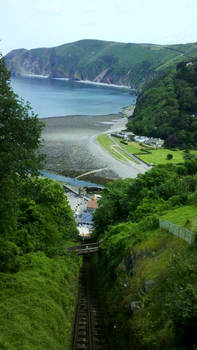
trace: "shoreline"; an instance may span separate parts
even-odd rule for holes
[[[109,84],[108,83],[96,82],[88,80],[80,80],[76,81],[78,80],[74,81],[77,82],[91,85],[95,85],[102,86],[111,87],[125,89],[131,90],[131,87],[130,87],[126,85]]]
[[[82,180],[87,180],[96,183],[96,178],[102,180],[107,179],[110,181],[120,178],[135,178],[139,173],[143,173],[147,170],[144,166],[133,163],[126,164],[115,158],[100,145],[97,141],[97,137],[101,134],[121,130],[126,127],[126,125],[128,118],[122,114],[109,114],[111,115],[93,116],[78,115],[69,116],[42,118],[46,125],[42,136],[44,137],[45,143],[45,150],[42,151],[48,155],[48,165],[46,164],[45,170],[74,178],[79,175],[84,174],[89,171],[96,170],[96,173],[89,176],[84,176]],[[79,123],[80,118],[83,118],[82,123]],[[107,120],[111,122],[106,124]],[[98,174],[97,169],[101,169],[100,170]]]
[[[116,112],[118,113],[101,114],[88,115],[86,114],[71,114],[59,116],[45,117],[39,117],[38,119],[42,121],[46,119],[55,119],[71,117],[92,117],[90,118],[99,117],[104,118],[104,117],[108,118],[109,117],[116,117],[121,119],[127,117],[123,112]],[[116,123],[115,119],[114,122],[109,124],[116,124]],[[110,127],[109,128],[110,130]]]
[[[117,88],[131,90],[136,91],[135,89],[131,89],[131,87],[126,85],[110,84],[106,83],[98,82],[87,80],[73,80],[69,78],[60,77],[56,78],[57,77],[50,78],[50,76],[41,75],[26,73],[27,74],[22,74],[22,77],[35,78],[45,79],[49,79],[65,81],[72,81],[77,83],[81,83],[89,85],[101,86],[106,87],[113,88]]]

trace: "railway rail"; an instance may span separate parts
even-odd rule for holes
[[[97,292],[92,282],[90,277],[89,264],[88,258],[84,256],[84,262],[80,272],[79,281],[78,299],[75,318],[75,323],[74,327],[73,334],[72,350],[106,350],[106,345],[104,329],[103,322],[103,314],[99,306],[97,295]]]

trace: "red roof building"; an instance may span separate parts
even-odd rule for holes
[[[88,201],[87,205],[87,209],[96,210],[98,207],[98,200],[97,195],[95,195]]]

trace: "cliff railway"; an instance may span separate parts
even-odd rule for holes
[[[85,243],[80,246],[70,247],[69,250],[83,256],[83,264],[80,273],[79,278],[78,297],[76,309],[75,320],[73,330],[72,350],[107,350],[105,332],[103,318],[103,313],[100,307],[99,302],[97,291],[92,274],[90,268],[90,263],[89,259],[91,254],[98,252],[99,248],[99,242],[95,243]]]

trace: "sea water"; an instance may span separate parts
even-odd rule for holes
[[[22,97],[25,101],[29,101],[34,111],[40,118],[49,117],[71,115],[102,115],[115,113],[119,113],[122,107],[136,103],[136,96],[131,94],[131,89],[119,88],[112,86],[106,86],[80,83],[80,82],[52,79],[46,79],[35,77],[12,77],[11,81],[11,85],[15,93]]]

